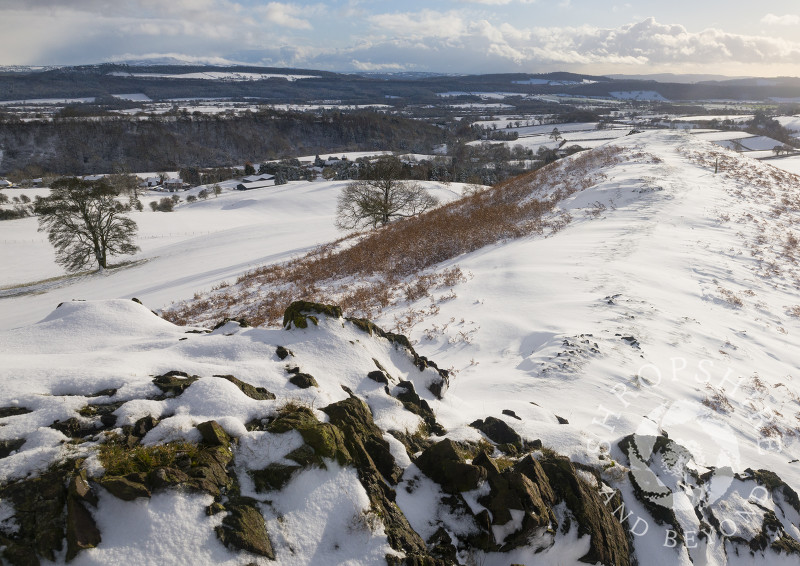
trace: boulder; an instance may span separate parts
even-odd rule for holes
[[[513,446],[518,451],[523,451],[523,440],[517,432],[503,420],[490,416],[485,419],[480,419],[473,422],[469,425],[484,433],[489,439],[499,445]]]
[[[433,445],[424,451],[416,460],[416,465],[430,478],[441,485],[442,489],[449,493],[455,493],[473,490],[477,488],[481,482],[487,478],[487,471],[482,467],[466,463],[459,453],[455,444],[451,439],[445,439]]]

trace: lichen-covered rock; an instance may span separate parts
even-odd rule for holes
[[[470,491],[477,488],[480,482],[486,479],[487,471],[482,467],[466,463],[458,451],[454,442],[448,438],[433,445],[424,451],[416,460],[416,465],[430,478],[441,485],[444,491],[451,493]]]
[[[191,479],[187,474],[179,469],[171,467],[158,467],[147,475],[147,486],[153,490],[164,489],[185,484]]]
[[[396,466],[387,441],[383,437],[383,433],[374,423],[371,412],[364,402],[357,398],[353,397],[324,407],[322,411],[329,415],[331,424],[335,426],[344,433],[344,441],[351,455],[356,461],[356,467],[370,466],[369,459],[380,474],[392,484],[396,484],[403,471]],[[358,458],[366,452],[365,458],[360,462]]]
[[[304,329],[308,327],[309,319],[316,327],[319,319],[316,315],[323,315],[328,317],[337,319],[342,317],[342,311],[340,307],[335,305],[327,305],[305,301],[295,301],[285,310],[283,320],[283,326],[287,329],[293,327]]]
[[[258,508],[255,500],[239,497],[225,505],[228,514],[223,519],[222,525],[215,529],[218,537],[225,546],[240,550],[244,550],[269,559],[274,560],[275,556],[262,514]]]

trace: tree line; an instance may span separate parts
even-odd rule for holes
[[[306,154],[387,149],[425,153],[450,139],[450,132],[437,126],[409,118],[368,111],[351,112],[328,112],[322,115],[265,110],[236,116],[204,116],[186,115],[140,118],[117,117],[59,118],[44,122],[0,121],[0,147],[3,151],[0,174],[10,175],[33,168],[57,174],[80,175],[114,170],[121,164],[130,170],[147,171],[176,170],[182,167],[221,167],[244,162],[283,158]]]

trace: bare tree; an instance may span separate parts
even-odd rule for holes
[[[347,184],[338,197],[336,226],[340,229],[348,230],[370,226],[374,228],[387,224],[394,219],[418,215],[436,206],[439,201],[425,190],[422,186],[415,182],[400,180],[403,165],[395,158],[382,158],[365,168],[360,179]]]
[[[39,231],[46,231],[50,242],[56,250],[56,261],[68,271],[77,271],[96,262],[100,269],[108,268],[108,256],[135,253],[140,249],[132,243],[138,226],[125,214],[130,211],[130,205],[124,205],[115,198],[117,194],[106,180],[89,182],[74,178],[66,178],[52,183],[50,196],[37,200],[36,212],[39,216]]]

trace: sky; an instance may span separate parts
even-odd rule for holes
[[[470,73],[567,71],[592,74],[712,73],[733,76],[800,76],[800,0],[663,0],[625,1],[609,0],[369,0],[336,0],[328,2],[267,2],[255,0],[0,0],[0,65],[69,65],[171,58],[215,64],[238,63],[349,72],[353,71]]]

